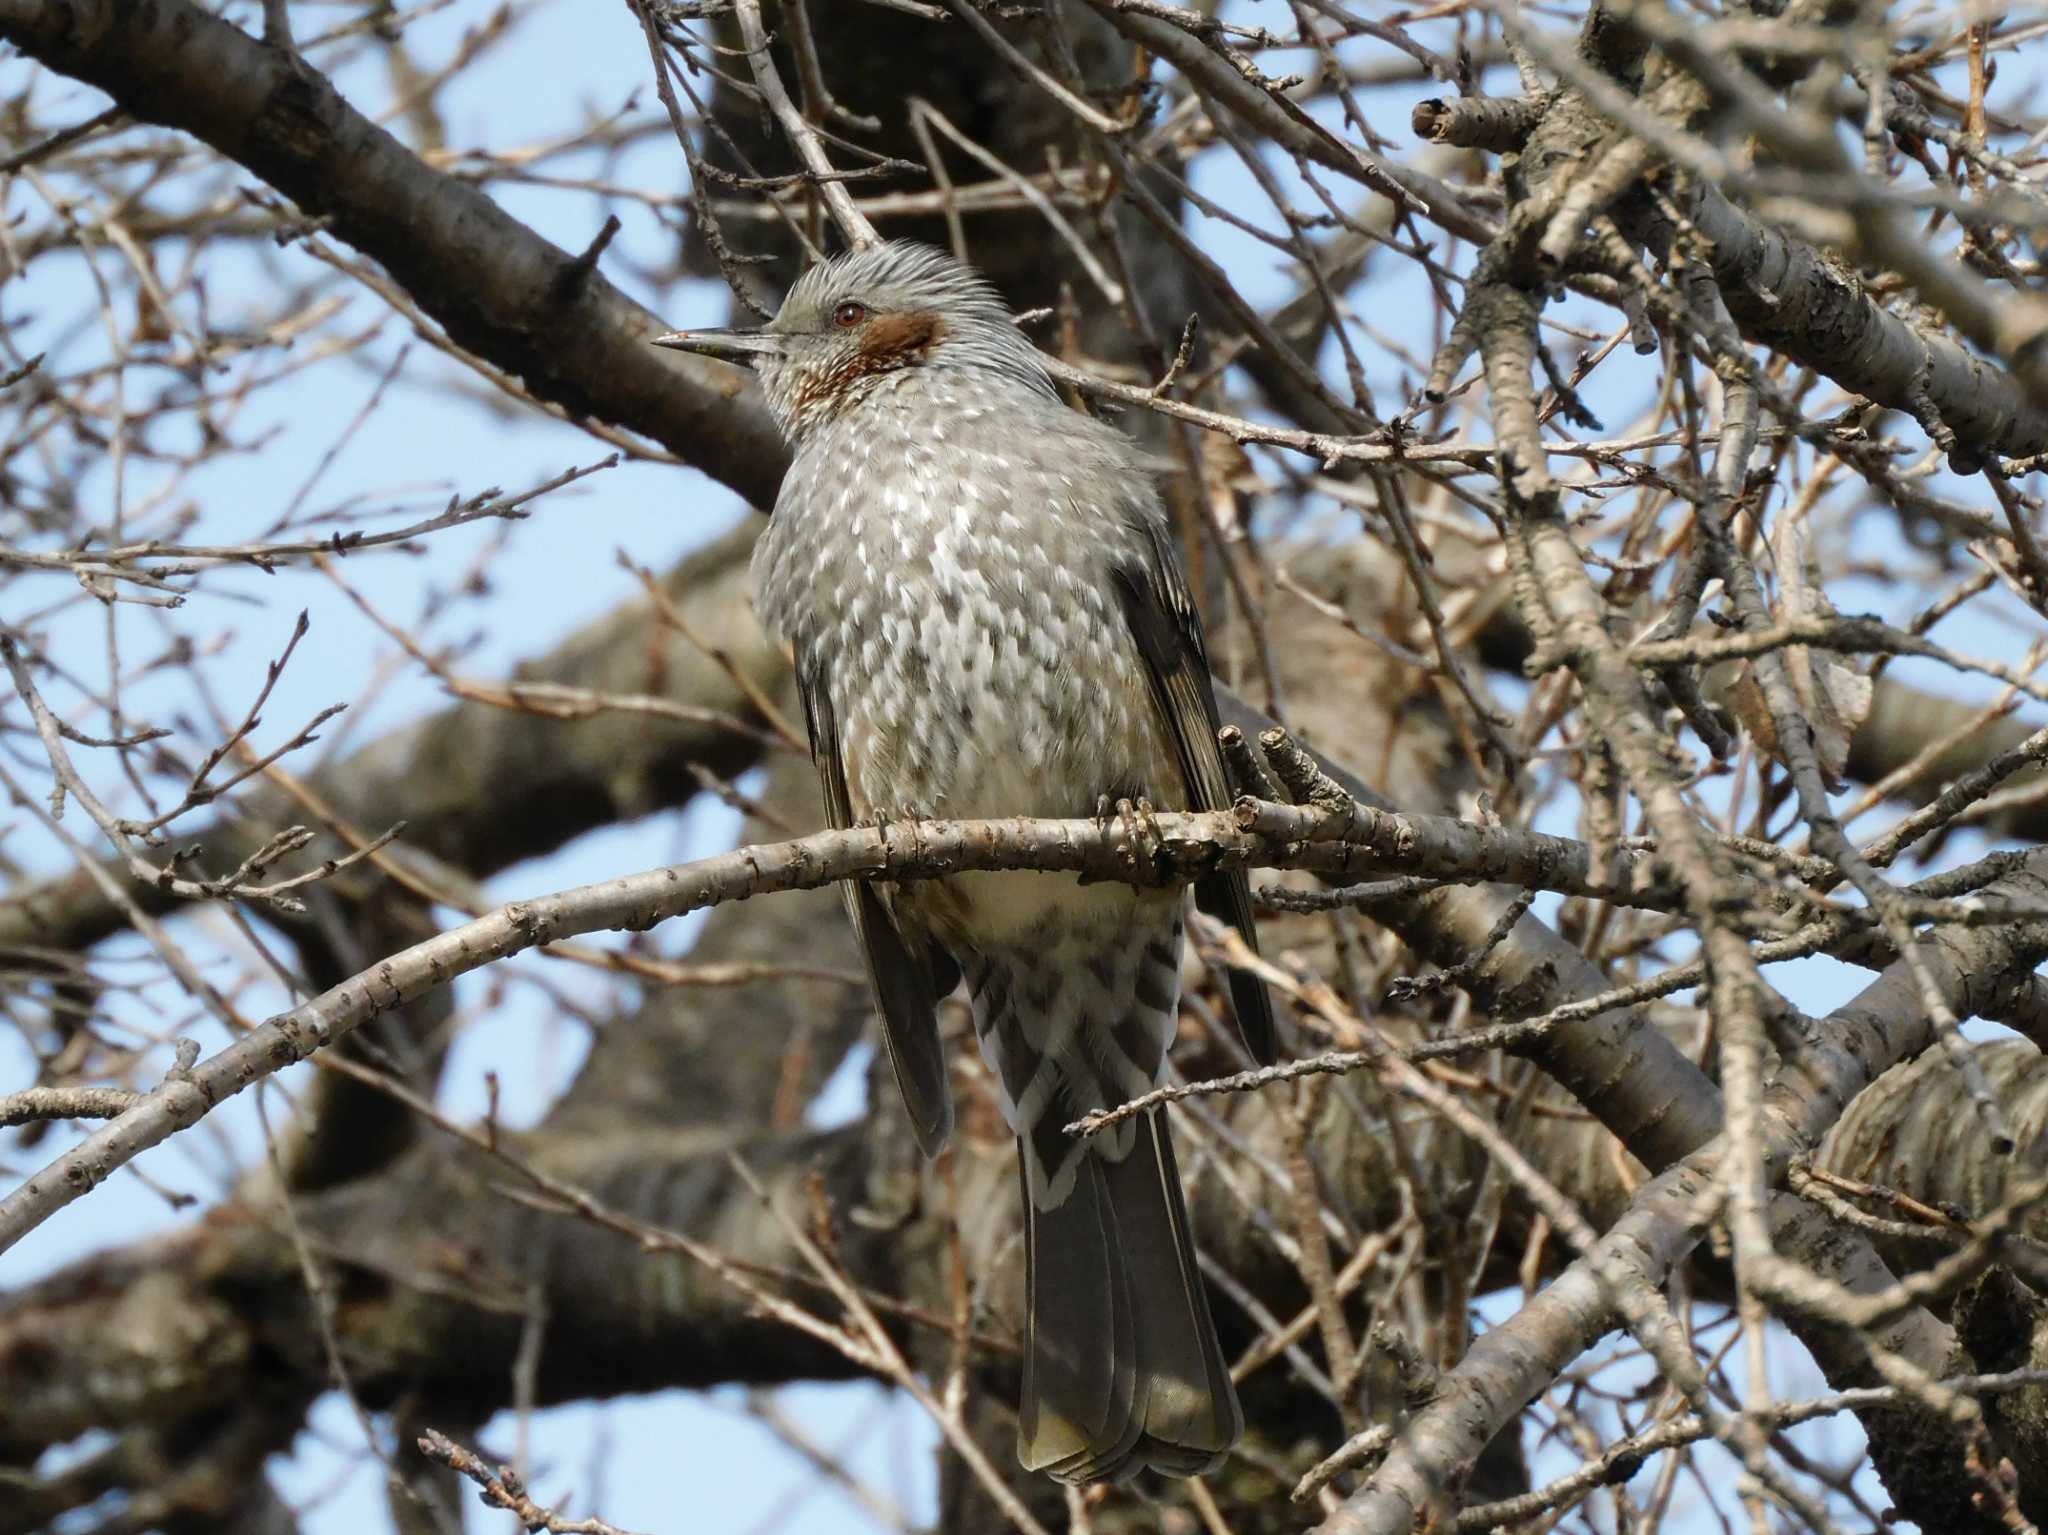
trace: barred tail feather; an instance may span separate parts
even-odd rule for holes
[[[1047,1206],[1037,1159],[1019,1153],[1025,1186],[1028,1327],[1019,1432],[1021,1464],[1071,1483],[1124,1480],[1146,1467],[1174,1477],[1201,1474],[1217,1465],[1242,1433],[1242,1413],[1214,1332],[1163,1108],[1141,1116],[1131,1153],[1115,1162],[1084,1155],[1064,1201]]]

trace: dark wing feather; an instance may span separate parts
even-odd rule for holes
[[[958,981],[951,959],[920,934],[905,934],[874,884],[866,880],[846,880],[840,885],[881,1014],[889,1059],[919,1145],[927,1157],[935,1157],[948,1140],[953,1122],[947,1070],[936,1021],[939,967],[949,976],[945,991]],[[799,685],[830,822],[835,829],[849,827],[854,821],[832,701],[822,682],[799,667]]]
[[[1117,566],[1113,571],[1128,622],[1147,669],[1153,695],[1172,731],[1192,810],[1226,810],[1234,800],[1217,741],[1219,720],[1199,617],[1163,528],[1146,526],[1146,555],[1141,564]],[[1240,1034],[1254,1059],[1264,1065],[1276,1058],[1276,1029],[1270,999],[1263,983],[1253,974],[1233,969],[1228,978]],[[1204,912],[1233,926],[1256,953],[1256,930],[1245,872],[1234,871],[1210,874],[1195,884],[1196,903]]]

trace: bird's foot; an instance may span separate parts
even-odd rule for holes
[[[1107,838],[1112,826],[1122,822],[1122,813],[1128,802],[1117,799],[1106,793],[1097,795],[1092,819],[1098,832]],[[1078,883],[1085,886],[1108,880],[1114,880],[1115,876],[1085,870],[1077,875]],[[1112,844],[1112,856],[1120,856],[1127,863],[1130,855],[1127,847],[1119,855]]]
[[[855,824],[859,827],[887,832],[893,826],[899,825],[910,827],[933,818],[917,808],[904,806],[886,807],[878,806],[872,808],[869,814],[859,819]]]
[[[1165,836],[1157,821],[1157,810],[1147,798],[1140,797],[1136,804],[1136,812],[1150,839],[1155,848],[1163,848]]]
[[[1126,797],[1116,801],[1116,813],[1125,833],[1133,863],[1142,860],[1156,866],[1161,860],[1164,849],[1164,836],[1157,822],[1155,809],[1148,800],[1141,797],[1134,802]]]
[[[894,848],[915,857],[922,854],[924,846],[921,830],[922,824],[933,818],[912,807],[896,806],[890,807],[876,806],[856,824],[863,828],[874,829],[881,834],[885,848]]]

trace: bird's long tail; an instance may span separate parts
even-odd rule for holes
[[[1081,1156],[1071,1189],[1059,1204],[1042,1204],[1045,1189],[1032,1189],[1037,1159],[1020,1155],[1025,1187],[1028,1330],[1019,1423],[1019,1458],[1024,1466],[1072,1483],[1122,1479],[1146,1467],[1175,1477],[1211,1470],[1238,1439],[1243,1425],[1240,1408],[1217,1340],[1197,1262],[1176,1163],[1162,1107],[1141,1116],[1128,1154],[1115,1162],[1094,1154]]]
[[[1068,911],[1034,929],[1035,943],[962,955],[981,1046],[1003,1089],[1005,1113],[1018,1136],[1025,1208],[1028,1318],[1018,1444],[1022,1465],[1071,1482],[1122,1479],[1148,1466],[1169,1475],[1193,1475],[1216,1465],[1241,1433],[1241,1414],[1211,1319],[1164,1111],[1158,1108],[1083,1139],[1064,1129],[1077,1118],[1143,1094],[1158,1082],[1177,1019],[1181,930],[1178,898],[1139,899],[1096,895],[1109,914]]]

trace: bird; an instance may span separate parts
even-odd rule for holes
[[[975,268],[936,248],[901,240],[860,247],[810,266],[764,327],[668,332],[657,344],[751,365],[794,456],[753,557],[757,613],[791,650],[829,820],[836,828],[911,817],[1088,816],[1122,800],[1163,809],[1222,809],[1231,802],[1204,636],[1157,489],[1157,464],[1117,428],[1067,406],[999,291]],[[1082,1138],[1064,1126],[1156,1088],[1178,1023],[1184,894],[1031,871],[987,871],[888,885],[851,880],[842,887],[878,1003],[889,1060],[921,1150],[935,1157],[952,1130],[951,1096],[935,1007],[965,977],[975,1033],[1018,1148],[1024,1210],[1026,1317],[1016,1453],[1024,1467],[1072,1483],[1202,1474],[1219,1464],[1242,1434],[1242,1415],[1210,1312],[1163,1104]],[[1262,981],[1235,968],[1229,974],[1235,1021],[1252,1057],[1272,1061],[1275,1018]],[[1245,875],[1209,874],[1196,884],[1196,903],[1257,942]]]

